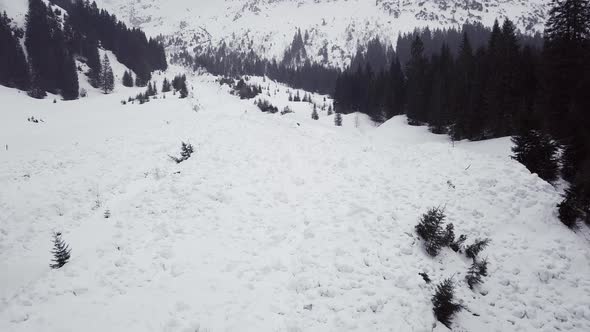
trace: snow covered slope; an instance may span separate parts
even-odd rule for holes
[[[466,142],[453,147],[444,136],[429,135],[425,128],[406,126],[403,116],[395,118],[377,129],[336,128],[324,112],[319,122],[310,119],[308,109],[284,116],[260,113],[250,101],[240,101],[208,76],[189,78],[195,99],[180,100],[171,94],[144,105],[121,105],[120,101],[138,90],[121,88],[118,93],[70,102],[31,99],[8,88],[0,88],[0,257],[0,331],[408,331],[432,331],[435,323],[430,300],[435,286],[425,283],[417,273],[427,272],[435,283],[452,275],[457,283],[457,296],[467,308],[455,318],[455,331],[590,331],[590,255],[586,238],[562,226],[554,215],[559,193],[507,156],[509,146],[506,140],[493,143],[504,148],[490,152]],[[445,249],[435,260],[427,256],[413,229],[419,217],[431,206],[445,206],[450,222],[471,240],[481,236],[493,239],[485,253],[491,264],[483,287],[471,292],[463,280],[470,262],[465,257]],[[71,260],[62,270],[50,270],[51,231],[61,231],[73,250]],[[180,140],[190,140],[197,153],[179,166],[167,158],[179,153]],[[38,124],[25,121],[30,116],[44,120]],[[438,323],[435,331],[447,330]]]
[[[247,50],[251,48],[261,55],[280,58],[292,39],[297,28],[309,31],[308,53],[319,59],[318,52],[323,46],[329,50],[329,62],[335,64],[339,63],[355,52],[358,44],[364,45],[368,40],[377,36],[384,40],[394,44],[399,32],[408,32],[417,27],[457,27],[467,21],[478,22],[491,26],[495,18],[510,17],[523,32],[542,31],[548,0],[355,0],[221,0],[217,1],[203,0],[98,0],[97,3],[131,24],[142,28],[149,33],[182,36],[188,41],[196,34],[198,41],[194,45],[210,40],[214,45],[222,41],[236,49]]]

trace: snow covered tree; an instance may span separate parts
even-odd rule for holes
[[[455,240],[451,242],[449,246],[453,251],[458,252],[463,249],[464,244],[467,239],[466,235],[462,234]]]
[[[450,279],[446,279],[436,287],[436,291],[434,295],[431,300],[433,304],[433,310],[437,320],[444,324],[446,327],[450,328],[452,319],[456,313],[463,309],[463,305],[454,302],[454,284],[453,280],[449,278]]]
[[[53,234],[53,239],[54,247],[52,253],[54,257],[52,261],[53,263],[49,266],[54,269],[58,269],[62,267],[69,261],[70,257],[71,250],[67,244],[63,240],[61,236],[62,234],[58,232]]]
[[[180,157],[170,156],[168,157],[172,160],[178,164],[189,159],[192,155],[194,153],[194,149],[192,145],[189,143],[181,142],[181,150]]]
[[[446,217],[443,210],[440,208],[431,208],[422,216],[418,225],[416,225],[415,229],[418,234],[424,241],[424,245],[427,253],[432,256],[437,256],[439,252],[444,245],[449,245],[445,241],[448,237],[447,232],[443,231],[442,226],[443,222]],[[450,231],[452,232],[452,226]]]
[[[110,61],[106,53],[103,58],[101,69],[102,69],[100,77],[100,87],[104,94],[110,94],[114,89],[114,76],[111,65],[110,66]]]
[[[482,283],[482,277],[487,276],[487,268],[488,262],[486,258],[482,260],[474,260],[472,264],[467,273],[465,278],[471,290],[473,290],[474,287]]]
[[[518,161],[524,165],[533,173],[535,173],[545,181],[552,182],[556,180],[558,176],[557,144],[552,140],[550,136],[539,131],[535,130],[527,130],[522,134],[513,137],[511,141],[515,144],[511,151],[515,154],[512,158]]]

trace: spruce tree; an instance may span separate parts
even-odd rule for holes
[[[186,82],[186,79],[181,81],[180,90],[179,89],[180,97],[178,97],[182,99],[188,97],[188,90]]]
[[[580,100],[587,100],[587,90],[585,93],[586,97],[576,98],[576,93],[583,84],[584,80],[590,72],[587,65],[587,57],[590,53],[590,0],[554,0],[546,22],[545,39],[543,54],[543,89],[542,93],[543,99],[541,105],[546,121],[546,125],[558,139],[567,138],[574,127],[587,125],[590,117],[583,111],[586,107],[576,107]]]
[[[171,84],[165,77],[162,86],[162,91],[163,93],[172,91],[171,90]]]
[[[468,35],[464,33],[459,49],[459,53],[453,77],[454,77],[455,99],[453,102],[454,108],[450,111],[453,113],[454,123],[451,130],[451,134],[455,140],[458,140],[467,138],[472,139],[476,138],[476,133],[475,125],[477,113],[475,107],[473,85],[475,65],[475,60],[472,47]]]
[[[537,130],[530,129],[521,134],[512,137],[513,146],[512,151],[515,154],[511,157],[520,162],[530,171],[537,174],[542,179],[549,182],[553,182],[557,179],[558,175],[557,145],[549,135],[544,134]]]
[[[101,67],[102,69],[100,77],[100,87],[104,94],[110,94],[114,89],[114,75],[110,63],[109,57],[105,53]]]
[[[411,57],[408,62],[406,70],[408,78],[407,115],[409,119],[418,123],[427,121],[427,115],[426,104],[427,100],[426,95],[426,89],[427,79],[426,75],[427,67],[427,61],[424,55],[424,45],[420,37],[416,36],[411,49]]]
[[[25,44],[30,62],[33,89],[37,91],[46,91],[54,93],[58,93],[58,73],[60,66],[60,53],[66,48],[62,38],[56,38],[60,33],[59,25],[56,17],[52,10],[46,6],[42,0],[30,0],[26,21],[26,25]],[[57,43],[61,41],[61,46]]]
[[[52,264],[49,266],[54,269],[58,269],[62,267],[69,261],[70,257],[71,250],[68,245],[64,242],[62,238],[62,234],[58,232],[53,234],[53,242],[54,246],[52,250],[53,257]]]
[[[336,126],[342,126],[343,121],[342,116],[340,113],[336,113],[335,116],[334,121]]]
[[[319,120],[319,116],[318,114],[316,105],[314,104],[312,113],[311,118],[314,120]]]
[[[390,87],[391,89],[391,102],[389,107],[388,118],[390,118],[396,115],[404,114],[405,98],[405,87],[406,83],[404,74],[401,67],[401,64],[397,55],[391,63],[390,71],[389,73],[391,81]]]
[[[102,72],[100,55],[99,53],[97,40],[90,39],[83,42],[83,54],[87,59],[87,64],[90,68],[88,74],[89,81],[90,85],[96,88],[100,88],[100,77]]]
[[[75,62],[72,55],[66,50],[63,55],[62,62],[61,70],[60,87],[62,97],[66,100],[73,100],[78,98],[79,94],[79,86],[77,70]]]
[[[433,308],[434,313],[438,321],[439,321],[449,328],[451,327],[451,321],[455,314],[462,310],[463,306],[455,302],[454,295],[454,290],[455,286],[453,280],[449,278],[450,279],[446,279],[436,287],[436,292],[432,298]]]
[[[122,81],[123,86],[129,87],[133,87],[134,83],[133,77],[131,72],[126,70],[123,76]]]

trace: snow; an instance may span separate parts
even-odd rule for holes
[[[274,105],[294,107],[294,115],[264,114],[249,100],[239,100],[207,75],[189,76],[191,98],[181,100],[171,94],[143,105],[119,103],[142,89],[118,87],[115,93],[106,96],[96,92],[79,101],[34,100],[13,89],[0,87],[0,272],[0,331],[433,331],[447,331],[434,318],[430,301],[435,285],[425,283],[417,273],[427,272],[435,283],[452,276],[457,283],[457,297],[468,307],[453,322],[456,331],[590,331],[590,256],[585,232],[575,233],[561,225],[554,214],[559,192],[507,156],[508,139],[480,143],[458,142],[453,146],[445,136],[429,134],[425,128],[408,126],[404,117],[397,117],[377,128],[369,120],[354,114],[344,117],[344,127],[334,127],[333,118],[320,111],[320,121],[311,120],[311,104],[287,102],[286,87],[267,80],[266,84],[281,91],[269,99]],[[444,206],[458,234],[493,239],[485,254],[490,262],[490,275],[479,290],[470,291],[463,279],[470,263],[464,256],[445,249],[438,258],[428,258],[413,229],[421,214],[433,206]],[[61,231],[72,249],[72,260],[60,270],[49,269],[52,231]],[[194,144],[195,155],[177,166],[167,155],[178,155],[181,140]],[[159,82],[183,70],[175,67],[154,77]],[[44,121],[37,124],[26,121],[31,115]],[[317,103],[323,103],[323,96],[312,96]]]

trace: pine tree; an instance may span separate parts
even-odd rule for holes
[[[454,240],[454,236],[452,227],[445,232],[442,228],[443,221],[446,217],[443,210],[439,208],[431,208],[428,212],[423,215],[415,229],[417,233],[424,241],[424,245],[427,253],[433,257],[438,255],[443,246],[448,245]]]
[[[587,100],[587,90],[585,93],[586,97],[576,98],[576,93],[583,84],[586,74],[590,72],[587,65],[587,57],[590,53],[589,49],[590,37],[590,0],[554,0],[546,22],[545,39],[543,54],[543,95],[542,110],[546,117],[546,127],[551,129],[553,135],[560,139],[568,137],[573,127],[583,127],[590,122],[590,117],[583,111],[585,107],[575,107]]]
[[[408,78],[407,113],[409,119],[418,123],[427,121],[427,114],[426,105],[427,99],[426,92],[427,76],[426,78],[427,65],[427,61],[424,55],[424,45],[420,37],[416,36],[411,49],[411,57],[408,62],[406,70]]]
[[[342,115],[340,113],[336,113],[335,116],[334,121],[336,126],[342,126],[343,120]]]
[[[58,269],[62,267],[69,261],[70,257],[71,250],[67,244],[63,240],[61,236],[62,234],[58,232],[53,234],[53,239],[54,247],[52,253],[54,257],[52,261],[53,263],[49,266],[54,269]]]
[[[95,88],[100,88],[100,77],[102,72],[101,61],[99,52],[98,47],[98,43],[92,39],[83,44],[83,52],[87,59],[87,64],[90,69],[88,73],[89,81],[90,85]]]
[[[472,46],[467,34],[464,33],[459,50],[459,54],[457,60],[454,77],[455,99],[453,103],[454,109],[450,111],[453,113],[454,123],[452,127],[451,134],[454,140],[458,140],[466,138],[472,139],[476,138],[475,132],[478,132],[475,125],[477,113],[476,113],[473,87],[475,63]]]
[[[512,141],[514,144],[512,151],[515,155],[511,157],[523,164],[530,171],[537,174],[542,179],[549,182],[554,182],[558,176],[557,144],[552,140],[550,136],[542,133],[539,130],[525,130],[523,134],[513,136]]]
[[[78,98],[79,94],[79,86],[77,70],[75,62],[72,55],[67,51],[65,51],[62,60],[62,67],[60,71],[61,75],[60,82],[59,87],[60,85],[61,94],[64,100],[73,100]]]
[[[472,264],[467,273],[465,278],[468,284],[469,288],[473,290],[475,286],[482,283],[482,277],[487,276],[488,263],[487,259],[477,260],[475,258]]]
[[[61,27],[61,20],[42,0],[30,0],[26,23],[25,44],[30,62],[33,90],[42,91],[47,91],[53,93],[58,93],[60,89],[61,70],[70,70],[64,63],[64,53],[67,52],[67,48]]]
[[[454,301],[454,284],[453,280],[449,278],[445,280],[437,286],[435,294],[432,298],[433,310],[438,321],[439,321],[449,328],[451,327],[451,321],[455,314],[459,312],[463,307],[459,304]]]
[[[169,158],[178,164],[189,159],[192,155],[194,153],[194,149],[192,145],[189,143],[181,142],[181,155],[180,157],[170,156],[169,154]]]
[[[473,259],[476,259],[480,252],[484,250],[489,244],[491,242],[490,240],[486,238],[487,239],[476,239],[474,243],[468,246],[467,247],[465,251],[466,256]]]
[[[171,84],[165,77],[162,86],[162,91],[163,93],[172,91],[171,90]]]
[[[391,101],[389,107],[389,111],[387,117],[388,119],[396,115],[404,114],[405,99],[406,101],[405,94],[406,92],[405,87],[406,83],[404,74],[402,70],[401,64],[397,55],[393,61],[392,60],[389,74],[391,81]]]
[[[110,94],[114,89],[114,77],[113,73],[108,56],[105,53],[102,63],[101,67],[102,69],[100,77],[100,87],[104,94]]]
[[[126,70],[123,76],[122,81],[123,86],[129,87],[133,87],[134,83],[133,77],[131,72]]]
[[[312,113],[311,118],[314,120],[319,120],[319,116],[318,114],[316,105],[314,104]]]
[[[180,89],[179,91],[181,100],[187,97],[188,97],[188,90],[186,82],[186,80],[184,80],[181,83]]]

